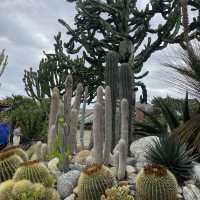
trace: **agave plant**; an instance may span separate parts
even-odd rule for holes
[[[192,177],[193,173],[193,161],[197,158],[191,155],[191,150],[187,150],[187,146],[183,143],[181,143],[180,139],[174,134],[161,134],[163,135],[158,138],[160,139],[154,139],[154,144],[150,146],[146,155],[146,157],[147,161],[151,164],[156,164],[161,165],[166,167],[174,174],[177,179],[179,183],[183,183],[184,181],[188,180]]]

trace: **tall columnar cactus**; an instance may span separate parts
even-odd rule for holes
[[[104,142],[102,133],[101,129],[102,131],[101,125],[102,127],[102,118],[103,108],[102,104],[98,103],[97,102],[94,108],[94,114],[93,127],[93,131],[94,149],[94,160],[95,164],[102,164],[103,162],[103,142]]]
[[[79,178],[77,189],[78,199],[79,200],[100,200],[102,194],[104,194],[105,190],[114,186],[116,186],[116,181],[114,177],[110,171],[109,170],[109,169],[104,166],[100,165],[94,165],[87,167],[81,174]]]
[[[177,182],[175,176],[168,170],[162,166],[158,165],[148,165],[143,168],[138,175],[136,179],[136,191],[140,198],[144,200],[177,200]]]
[[[51,130],[53,125],[57,124],[56,123],[57,115],[59,111],[59,101],[60,103],[59,89],[55,87],[53,90],[51,101],[50,113],[49,118],[49,125],[48,142],[48,149],[49,153],[51,153],[53,144],[56,137],[55,133]]]
[[[120,73],[119,71],[120,77],[120,99],[124,99],[123,98],[127,99],[129,107],[128,116],[128,126],[129,144],[132,140],[132,134],[131,130],[132,122],[131,123],[132,119],[133,102],[133,91],[134,93],[133,84],[133,78],[132,80],[133,74],[129,64],[127,63],[122,63],[120,67]]]
[[[82,83],[80,83],[77,85],[75,98],[73,104],[73,108],[77,110],[79,114],[81,99],[82,97],[83,87]]]
[[[119,80],[119,71],[118,66],[119,58],[118,53],[117,53],[113,51],[109,51],[106,56],[105,61],[106,59],[105,77],[105,81],[107,86],[110,86],[111,90],[112,111],[112,136],[113,140],[112,144],[112,148],[114,148],[115,144],[115,115],[116,101],[119,96],[119,84],[118,86]]]
[[[119,152],[117,149],[114,153],[113,157],[114,161],[115,173],[115,177],[118,177],[119,161]]]
[[[130,141],[129,134],[129,123],[128,125],[129,121],[129,107],[128,103],[126,99],[122,99],[121,104],[121,139],[125,139],[124,140],[126,143],[126,151],[128,154],[129,139]]]
[[[121,130],[121,120],[120,109],[121,111],[120,106],[121,106],[120,104],[120,100],[117,100],[116,106],[115,110],[116,108],[115,119],[115,144],[117,144],[121,136],[120,134]]]
[[[48,147],[46,143],[43,143],[41,147],[41,160],[45,160],[46,157],[48,152]]]
[[[124,139],[120,139],[118,147],[119,153],[119,162],[117,176],[119,180],[123,180],[125,178],[126,174],[126,168],[127,152],[127,144]]]
[[[112,149],[112,105],[111,94],[111,90],[110,86],[106,86],[105,91],[105,135],[104,150],[103,154],[104,158],[104,161],[105,165],[108,165],[110,160],[110,156]]]
[[[34,183],[40,183],[47,187],[52,187],[54,184],[54,178],[50,173],[45,165],[38,161],[27,161],[20,165],[20,166],[16,171],[13,177],[14,182],[15,181],[19,181],[24,179],[29,180]]]
[[[77,109],[73,108],[72,107],[71,114],[70,129],[70,140],[71,144],[70,147],[72,148],[69,148],[69,151],[74,154],[77,152],[77,131],[78,121],[78,117],[79,113]]]
[[[13,176],[16,170],[23,161],[20,156],[16,155],[13,151],[6,151],[8,152],[4,152],[0,153],[0,183],[6,180],[11,179],[12,179]]]
[[[81,148],[83,151],[84,147],[84,133],[85,117],[86,109],[88,94],[88,88],[86,85],[84,93],[83,105],[81,115],[80,131],[80,140]]]

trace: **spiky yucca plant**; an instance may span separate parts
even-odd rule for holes
[[[183,183],[184,181],[188,180],[192,177],[193,171],[193,162],[195,159],[195,157],[191,155],[191,151],[187,151],[187,146],[183,143],[181,143],[180,139],[174,134],[163,134],[163,135],[158,138],[160,139],[154,139],[154,145],[150,145],[150,147],[147,152],[146,157],[147,161],[152,164],[157,164],[162,165],[169,169],[176,177],[179,183]]]
[[[86,168],[81,174],[79,178],[77,190],[78,190],[78,200],[100,200],[102,194],[104,194],[106,189],[110,188],[116,185],[116,181],[114,177],[108,168],[102,165],[98,165],[94,164],[94,165],[86,167]]]
[[[102,195],[101,200],[134,200],[133,196],[129,195],[129,188],[126,186],[122,186],[124,187],[113,187],[109,189],[106,190],[105,195]]]
[[[22,158],[23,161],[27,161],[28,160],[28,156],[24,150],[19,147],[21,146],[10,146],[12,147],[8,147],[0,151],[0,153],[7,152],[12,152],[16,154],[17,155]]]
[[[18,167],[23,161],[20,157],[13,152],[6,151],[1,153],[0,154],[0,183],[9,179],[13,179],[12,178],[15,172]]]
[[[177,200],[177,187],[178,185],[176,179],[172,173],[164,167],[160,165],[146,165],[140,172],[137,176],[136,179],[136,191],[139,196],[142,200]]]
[[[34,183],[42,183],[44,186],[49,187],[53,186],[55,181],[53,176],[50,173],[45,165],[40,162],[35,160],[36,161],[29,161],[22,163],[18,169],[16,171],[13,178],[15,182],[16,181],[22,180],[24,179],[29,180]]]

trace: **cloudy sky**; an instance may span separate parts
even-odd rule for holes
[[[19,94],[26,95],[24,89],[24,85],[22,80],[25,69],[32,67],[37,70],[40,59],[43,55],[43,50],[49,52],[53,50],[54,36],[57,32],[61,31],[64,36],[64,28],[58,23],[57,19],[61,18],[66,20],[69,24],[73,25],[73,19],[75,12],[74,5],[63,0],[0,0],[0,49],[6,48],[6,52],[9,56],[8,65],[0,81],[2,85],[0,89],[0,97],[9,96],[13,94]],[[173,55],[171,50],[168,48],[163,51],[158,52],[154,54],[145,65],[143,71],[149,70],[150,74],[143,80],[147,86],[150,99],[154,96],[164,96],[169,95],[181,97],[172,87],[166,84],[161,75],[165,75],[171,72],[163,72],[163,67],[160,67],[161,63],[166,62]]]

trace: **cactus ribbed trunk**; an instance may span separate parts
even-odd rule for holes
[[[97,102],[94,109],[94,114],[93,127],[93,131],[94,147],[94,160],[95,164],[102,164],[103,162],[103,136],[101,130],[101,119],[103,111],[102,104],[101,104],[98,102]]]
[[[70,136],[70,129],[71,113],[71,103],[73,88],[73,80],[71,75],[68,75],[65,81],[65,86],[64,103],[64,129],[63,142],[63,146],[62,150],[64,154],[66,152],[66,148],[71,145]]]
[[[119,161],[118,172],[117,176],[119,180],[123,180],[125,178],[126,172],[126,168],[127,152],[127,144],[125,140],[124,139],[120,139],[118,149],[119,147]]]
[[[132,123],[132,115],[134,108],[133,103],[133,90],[134,92],[133,85],[133,77],[132,79],[133,74],[131,69],[128,63],[122,63],[120,67],[120,99],[122,100],[123,98],[127,99],[128,103],[128,133],[129,141],[128,146],[133,141],[132,130],[131,131]]]
[[[72,108],[71,113],[70,131],[70,147],[69,149],[72,154],[75,154],[77,151],[77,134],[78,118],[78,113],[77,109]]]
[[[116,100],[119,96],[119,85],[118,87],[119,79],[119,73],[118,67],[119,57],[117,53],[113,51],[109,51],[106,56],[106,59],[105,78],[106,85],[110,86],[111,90],[112,109],[112,146],[112,150],[116,144],[115,141],[115,120],[116,104]]]
[[[128,133],[129,129],[128,131],[129,126],[128,122],[129,118],[129,108],[128,101],[126,99],[122,99],[121,104],[121,139],[123,139],[126,143],[126,151],[128,155],[129,139],[130,141],[129,136],[129,131]]]
[[[56,125],[57,115],[59,111],[59,105],[60,99],[59,92],[58,88],[55,87],[53,90],[52,94],[50,110],[49,119],[48,137],[48,152],[50,153],[52,152],[52,148],[54,141],[56,137],[56,131],[52,131],[52,126],[55,126]]]
[[[116,145],[119,141],[121,136],[120,131],[121,133],[121,123],[120,108],[120,101],[117,101],[116,106],[115,121],[115,143]]]
[[[81,149],[83,150],[85,148],[84,145],[84,132],[85,116],[87,102],[88,92],[88,87],[85,87],[84,97],[83,104],[81,119],[80,128],[80,139]]]
[[[104,152],[104,164],[107,165],[109,164],[110,160],[110,156],[112,149],[112,105],[111,94],[111,90],[110,86],[106,86],[105,91],[105,135]]]

